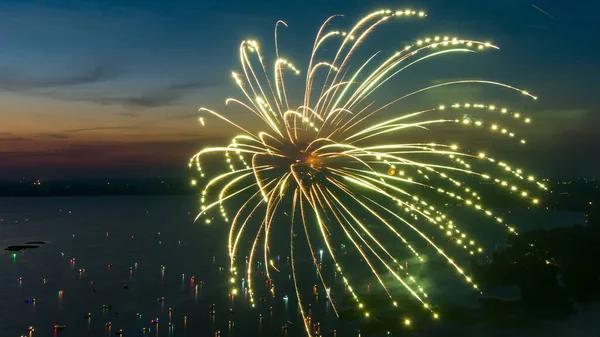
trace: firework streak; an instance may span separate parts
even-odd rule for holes
[[[484,249],[441,209],[448,203],[459,204],[516,234],[516,229],[484,206],[483,197],[468,182],[475,181],[494,185],[533,204],[540,202],[527,189],[546,190],[546,186],[535,178],[482,152],[463,150],[456,145],[422,140],[398,143],[397,138],[407,133],[410,139],[434,132],[436,138],[445,135],[432,130],[442,127],[460,128],[459,132],[485,130],[519,144],[526,142],[499,122],[486,120],[506,118],[508,123],[530,123],[530,119],[517,112],[488,103],[452,103],[399,114],[391,110],[392,105],[416,94],[446,86],[477,85],[515,92],[535,100],[535,96],[523,90],[501,83],[484,80],[457,80],[435,84],[403,95],[380,106],[371,101],[371,95],[387,81],[420,62],[447,54],[472,53],[499,48],[489,43],[456,37],[435,36],[418,39],[387,58],[375,53],[364,62],[352,67],[351,57],[374,29],[390,19],[420,19],[426,17],[425,12],[381,10],[367,15],[348,31],[327,31],[327,27],[336,16],[329,17],[318,31],[306,71],[303,96],[293,97],[283,78],[288,74],[299,75],[300,71],[287,60],[279,57],[277,29],[287,24],[279,20],[275,27],[275,63],[269,68],[256,41],[243,41],[239,49],[241,71],[231,74],[244,95],[242,100],[230,98],[225,103],[240,106],[254,117],[253,122],[243,126],[212,110],[201,108],[201,125],[212,115],[241,131],[226,146],[204,148],[191,159],[190,166],[196,168],[203,179],[208,173],[201,166],[206,156],[224,155],[229,170],[206,182],[201,193],[202,206],[198,217],[210,224],[212,211],[219,211],[230,227],[228,246],[233,294],[239,278],[244,277],[250,303],[255,306],[253,267],[258,259],[264,259],[265,274],[270,281],[271,274],[278,271],[270,255],[273,227],[285,228],[290,238],[291,274],[307,334],[311,335],[310,320],[302,303],[294,253],[300,236],[317,264],[316,243],[325,248],[339,278],[368,318],[369,313],[351,284],[351,277],[343,267],[338,247],[341,242],[348,243],[388,296],[392,305],[399,306],[392,293],[401,290],[415,299],[435,318],[439,317],[427,298],[427,294],[397,256],[397,247],[405,248],[408,255],[423,261],[419,248],[426,247],[438,255],[475,291],[479,289],[467,272],[441,246],[470,255],[481,253]],[[238,275],[238,247],[249,238],[252,242],[244,265],[245,271]],[[333,281],[317,268],[320,287],[328,292]],[[242,205],[233,215],[227,212],[226,205],[236,198],[243,197]],[[336,46],[328,61],[316,60],[324,48],[330,49]],[[274,224],[275,215],[286,212],[289,222]],[[497,170],[497,174],[483,172],[474,168],[479,166]],[[261,120],[263,131],[248,131]],[[336,302],[329,296],[328,300],[337,315]],[[291,99],[299,99],[297,108],[290,108]],[[391,247],[381,241],[399,240]],[[477,117],[457,117],[468,113]],[[433,240],[433,234],[443,239]]]

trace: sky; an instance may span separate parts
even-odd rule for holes
[[[420,23],[394,21],[375,33],[365,49],[392,51],[422,36],[434,34],[456,34],[493,42],[501,49],[481,57],[439,59],[404,76],[383,89],[376,99],[389,100],[396,97],[396,88],[424,86],[444,80],[462,78],[484,78],[517,86],[538,95],[539,99],[533,103],[518,95],[501,95],[507,105],[528,112],[536,126],[528,131],[529,148],[501,152],[530,162],[530,167],[554,176],[596,176],[600,170],[598,126],[600,117],[597,79],[600,74],[599,41],[595,22],[600,3],[585,0],[565,1],[478,0],[454,1],[433,0],[415,2],[381,1],[254,1],[234,0],[212,1],[94,0],[52,1],[0,0],[0,180],[105,177],[130,177],[185,174],[189,157],[204,146],[216,144],[235,135],[230,127],[215,120],[207,120],[208,126],[202,128],[198,121],[200,107],[208,107],[249,123],[253,120],[249,112],[224,105],[227,97],[242,97],[230,77],[231,70],[238,70],[237,48],[243,39],[252,38],[261,42],[267,58],[273,61],[273,29],[277,20],[283,20],[290,26],[280,31],[280,52],[302,71],[306,66],[314,37],[321,23],[332,14],[345,14],[332,23],[337,28],[348,28],[366,13],[383,8],[398,9],[407,7],[426,10],[429,16]],[[466,86],[424,95],[411,104],[433,106],[445,101],[491,97],[480,88]]]

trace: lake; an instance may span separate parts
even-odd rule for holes
[[[3,304],[0,310],[0,336],[118,336],[121,330],[123,336],[305,336],[301,318],[297,308],[293,284],[289,277],[287,257],[283,251],[275,263],[281,272],[277,279],[275,297],[259,302],[256,308],[250,308],[243,281],[236,285],[241,295],[231,297],[226,246],[228,228],[223,222],[213,221],[209,226],[203,222],[194,223],[199,201],[193,196],[125,196],[119,197],[39,198],[0,198],[0,247],[39,241],[47,242],[38,248],[15,252],[2,251],[0,262],[0,294]],[[339,337],[358,336],[358,323],[337,320],[329,303],[322,294],[318,297],[309,295],[304,300],[305,305],[311,304],[312,323],[319,323],[322,336],[331,336],[334,329]],[[524,223],[541,223],[549,227],[571,225],[579,220],[578,215],[557,213],[525,217],[506,210]],[[307,290],[320,281],[309,256],[298,257],[297,272],[303,276],[302,283]],[[461,293],[444,275],[441,286],[432,287],[432,296],[440,299]],[[540,329],[546,331],[545,336],[554,336],[553,332],[570,331],[575,323],[561,322]],[[417,327],[412,335],[447,335],[447,329],[426,327],[422,334]],[[331,274],[334,279],[331,292],[339,295],[347,290],[339,283],[339,275]],[[494,331],[495,336],[531,336],[532,332],[510,332]],[[262,271],[258,269],[256,288],[268,289]],[[485,328],[472,327],[469,333],[461,332],[462,336],[481,335]],[[428,279],[423,275],[425,285],[441,277]],[[468,300],[476,301],[476,297],[465,291]],[[54,329],[55,324],[65,325],[65,329]],[[322,264],[326,266],[331,262],[325,257]],[[572,322],[580,322],[585,313]],[[501,235],[496,243],[503,243]],[[488,237],[486,244],[493,244]]]

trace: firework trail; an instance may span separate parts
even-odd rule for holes
[[[532,4],[532,8],[533,7],[545,15],[553,19],[555,19],[554,17],[545,11],[541,9],[541,8],[537,6]]]
[[[300,71],[286,59],[280,57],[276,31],[287,24],[279,20],[275,27],[275,62],[269,67],[257,41],[242,41],[239,50],[241,69],[231,75],[244,96],[241,100],[230,98],[225,102],[244,108],[255,122],[244,126],[208,108],[201,108],[203,126],[208,116],[217,117],[241,132],[225,146],[204,148],[192,158],[190,164],[203,179],[207,173],[200,164],[206,156],[223,155],[229,170],[217,174],[205,183],[201,191],[201,210],[197,218],[204,217],[206,224],[212,221],[211,212],[218,211],[230,227],[228,241],[232,294],[237,294],[238,279],[244,277],[247,300],[254,307],[256,303],[254,266],[262,259],[270,290],[274,294],[272,272],[279,272],[271,256],[273,230],[283,230],[288,234],[291,275],[307,334],[311,335],[310,320],[302,300],[303,294],[296,270],[298,244],[301,238],[317,268],[317,277],[323,290],[329,293],[332,283],[341,281],[365,316],[369,316],[368,309],[352,286],[352,276],[347,271],[349,265],[338,248],[341,242],[348,243],[375,278],[394,306],[399,306],[394,297],[400,291],[415,298],[434,319],[439,317],[423,288],[404,266],[407,255],[423,261],[422,248],[433,250],[476,292],[479,288],[464,269],[450,256],[457,252],[469,256],[484,252],[475,240],[443,211],[444,203],[459,203],[516,235],[516,229],[486,207],[480,194],[472,187],[473,181],[490,183],[533,204],[540,202],[528,189],[547,189],[542,183],[518,169],[481,152],[460,149],[457,145],[421,140],[424,134],[443,136],[433,130],[444,126],[458,128],[463,132],[473,129],[485,130],[521,145],[526,141],[502,123],[488,120],[506,118],[507,122],[530,123],[530,119],[517,112],[489,103],[442,103],[382,119],[381,111],[389,111],[392,105],[414,95],[441,87],[473,84],[513,91],[535,101],[533,94],[506,84],[484,80],[463,80],[444,82],[410,92],[380,106],[369,101],[373,93],[389,80],[415,65],[443,55],[471,53],[499,49],[493,44],[459,37],[437,36],[420,38],[388,57],[376,62],[382,56],[377,52],[364,63],[352,66],[351,57],[374,28],[391,19],[420,19],[427,16],[424,12],[409,10],[380,10],[366,16],[348,31],[327,31],[328,24],[337,16],[328,18],[318,31],[306,70],[303,95],[293,95],[298,90],[289,90],[284,79],[288,74],[300,75]],[[333,261],[337,281],[327,276],[319,264],[317,243]],[[329,49],[336,44],[334,55],[324,62],[317,59],[324,48]],[[241,207],[231,215],[225,207],[234,200],[241,200]],[[418,140],[405,143],[386,140],[403,134]],[[250,239],[247,257],[238,260],[240,248]],[[260,120],[264,131],[248,131]],[[274,221],[282,212],[287,216],[287,223]],[[328,296],[333,309],[337,315],[336,301]],[[474,167],[485,167],[495,173],[487,173]],[[443,238],[434,241],[433,234]],[[299,100],[293,108],[293,99]]]

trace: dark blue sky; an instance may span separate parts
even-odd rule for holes
[[[494,42],[501,50],[476,58],[449,58],[420,69],[394,83],[416,86],[453,78],[486,78],[526,88],[540,97],[535,104],[523,101],[521,97],[509,98],[507,104],[516,108],[523,106],[534,119],[536,127],[529,137],[533,145],[526,152],[514,153],[516,157],[533,156],[553,175],[594,175],[599,170],[597,126],[600,121],[598,106],[599,48],[595,14],[600,8],[594,1],[548,1],[492,0],[398,2],[394,1],[214,1],[89,0],[53,1],[0,0],[0,175],[9,178],[26,175],[44,178],[72,175],[107,174],[130,175],[142,168],[152,174],[170,171],[185,164],[189,155],[206,143],[228,136],[230,130],[223,125],[201,130],[196,122],[197,108],[204,105],[224,112],[224,98],[239,95],[230,78],[230,71],[238,69],[237,50],[240,40],[251,37],[261,41],[268,57],[272,56],[273,26],[278,19],[286,21],[290,27],[281,31],[281,53],[304,70],[314,35],[322,21],[332,14],[345,14],[333,24],[345,28],[370,11],[383,8],[397,9],[406,7],[427,10],[429,18],[419,23],[397,22],[388,24],[374,35],[367,46],[372,49],[394,50],[421,36],[436,34],[454,34]],[[463,94],[474,99],[480,93],[475,87],[442,91],[422,99],[439,101]]]

